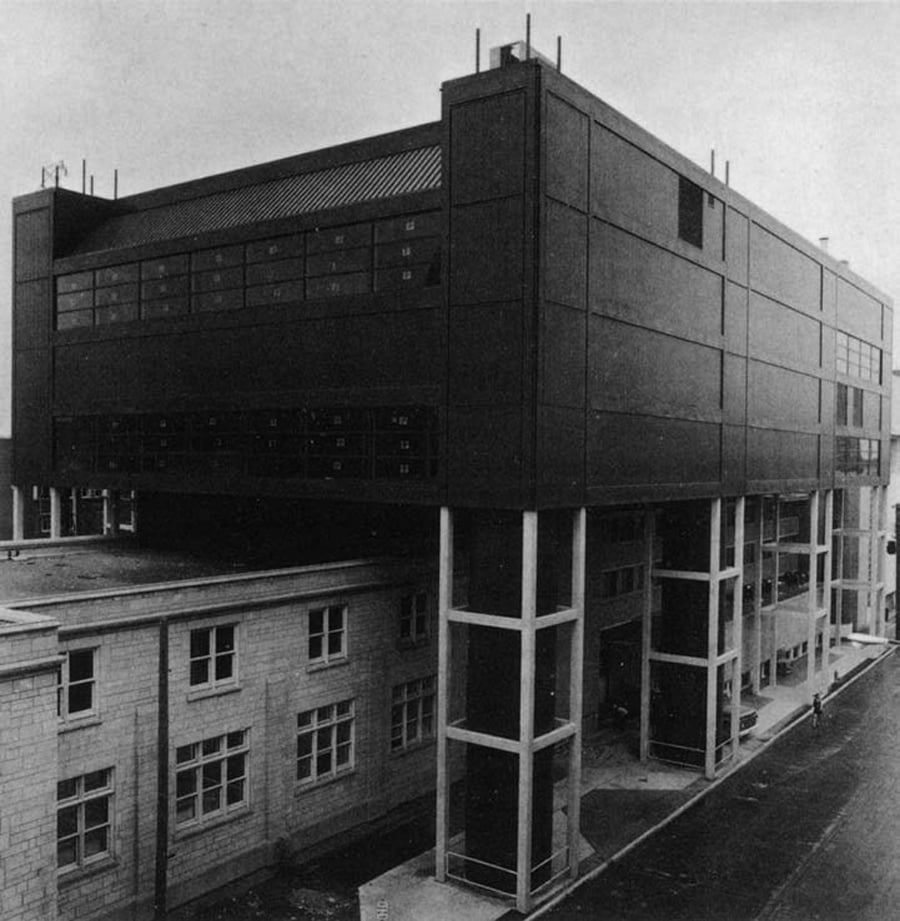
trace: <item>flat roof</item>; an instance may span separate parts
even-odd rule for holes
[[[184,551],[161,551],[127,543],[95,546],[86,547],[26,549],[10,560],[0,555],[0,605],[40,598],[78,593],[95,593],[99,591],[249,572],[258,567],[240,561],[197,555]]]

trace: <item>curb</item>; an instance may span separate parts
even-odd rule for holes
[[[649,828],[611,857],[581,876],[530,913],[521,917],[531,920],[539,917],[564,900],[584,884],[600,875],[649,838],[695,805],[704,797],[760,754],[787,732],[812,716],[812,710],[807,705],[796,716],[787,718],[779,728],[757,748],[747,751],[746,755],[720,776],[715,779],[667,816]],[[876,665],[895,652],[896,646],[892,643],[883,653],[869,662],[824,696],[823,700],[830,699],[851,686]],[[513,910],[500,918],[513,917],[517,914]]]

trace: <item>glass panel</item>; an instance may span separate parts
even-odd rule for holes
[[[92,830],[86,833],[84,837],[84,850],[86,859],[108,851],[108,828],[104,827]]]
[[[329,609],[329,630],[341,630],[343,626],[343,615],[344,611],[342,607],[335,606]]]
[[[337,715],[342,716],[350,714],[352,709],[352,701],[342,701],[336,705]]]
[[[319,723],[330,721],[332,719],[333,711],[332,705],[327,707],[318,708],[316,716]]]
[[[196,817],[196,797],[192,796],[178,801],[176,807],[176,821],[180,823],[192,820]]]
[[[234,626],[225,626],[217,628],[216,637],[216,644],[217,652],[222,652],[233,651],[235,647],[235,630]]]
[[[84,790],[87,792],[107,787],[109,782],[108,777],[109,771],[105,769],[98,771],[92,772],[84,776]]]
[[[236,780],[228,784],[226,796],[227,805],[232,806],[244,802],[244,780]]]
[[[82,651],[73,651],[68,654],[69,676],[70,682],[82,680],[93,677],[93,650],[86,650]]]
[[[245,772],[245,760],[246,756],[242,754],[230,756],[227,760],[227,776],[229,780],[235,780],[244,776]]]
[[[78,806],[72,806],[58,810],[57,817],[57,837],[63,837],[77,833],[78,829]]]
[[[216,738],[207,739],[202,742],[202,752],[203,756],[208,756],[219,752],[221,748],[222,737],[214,737]]]
[[[205,789],[220,785],[222,780],[222,761],[214,761],[202,766],[202,784]]]
[[[348,720],[337,725],[337,743],[344,743],[349,741],[351,733],[351,723]]]
[[[216,664],[215,673],[216,680],[224,680],[233,676],[233,654],[229,653],[224,655],[220,655],[216,657]]]
[[[298,760],[297,771],[297,779],[299,780],[308,779],[311,775],[311,758],[303,758]]]
[[[78,860],[78,838],[74,838],[58,842],[57,854],[59,867],[64,867],[77,864]]]
[[[311,636],[309,640],[309,659],[316,660],[322,658],[323,652],[322,636]]]
[[[193,770],[177,772],[176,777],[176,796],[180,798],[196,792],[197,782],[197,776],[196,771],[192,769]]]
[[[196,757],[196,745],[192,744],[193,745],[181,746],[176,749],[176,763],[179,764],[192,760]]]
[[[62,800],[70,798],[76,795],[78,791],[78,778],[71,779],[62,781],[57,784],[57,796],[59,800]]]
[[[209,655],[210,649],[210,630],[197,630],[191,631],[190,642],[190,654],[191,658],[196,658]]]
[[[245,731],[238,731],[227,734],[227,747],[230,749],[240,747],[244,744]]]
[[[322,776],[331,772],[331,752],[327,751],[319,754],[316,763],[316,771],[318,776]]]
[[[70,686],[68,698],[68,710],[70,714],[92,710],[93,690],[93,682],[86,682],[84,683]]]
[[[221,806],[221,788],[218,787],[204,791],[202,799],[202,810],[203,814],[208,814],[219,810]]]
[[[343,634],[339,632],[329,633],[328,642],[328,651],[329,655],[337,655],[341,653],[343,641]]]
[[[338,746],[336,761],[338,766],[344,766],[350,764],[350,756],[351,746],[349,744]]]
[[[190,685],[206,684],[209,680],[209,659],[200,659],[202,660],[192,661],[190,665]]]
[[[100,825],[104,825],[108,823],[109,819],[109,804],[108,797],[104,796],[90,800],[85,803],[85,828],[90,829]]]
[[[305,733],[298,736],[297,743],[297,751],[298,757],[309,756],[312,752],[312,733]]]
[[[312,711],[306,711],[297,715],[297,724],[298,728],[300,728],[311,725],[312,719]]]
[[[309,631],[310,635],[317,634],[321,634],[323,631],[323,619],[324,611],[320,610],[315,610],[310,612],[309,617]]]

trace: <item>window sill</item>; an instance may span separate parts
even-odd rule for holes
[[[351,665],[351,660],[345,656],[343,658],[326,661],[317,661],[308,665],[308,672],[312,673],[325,670],[332,668],[337,668]]]
[[[187,696],[187,701],[190,702],[239,692],[242,688],[239,682],[210,688],[200,688],[188,691]]]
[[[92,714],[82,717],[74,717],[64,721],[60,721],[58,725],[58,734],[63,734],[90,727],[102,724],[102,717],[98,714]]]
[[[356,766],[319,780],[309,781],[303,781],[295,780],[295,795],[304,795],[308,792],[312,792],[342,781],[356,775]]]
[[[250,806],[243,806],[225,814],[205,821],[175,829],[174,842],[188,840],[253,814]]]
[[[85,866],[57,871],[57,885],[61,888],[77,883],[95,875],[105,872],[118,866],[118,860],[112,856],[107,856]]]

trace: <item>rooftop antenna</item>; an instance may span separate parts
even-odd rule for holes
[[[118,185],[118,170],[114,168],[114,200],[117,199]]]
[[[94,197],[94,178],[93,174],[91,174],[90,179],[90,195]]]
[[[561,72],[562,41],[561,36],[557,35],[557,72]]]
[[[726,160],[725,165],[725,183],[726,187],[730,187],[730,161]]]
[[[82,194],[84,195],[86,191],[86,160],[84,157],[82,160]]]
[[[530,13],[526,15],[526,48],[525,59],[526,61],[530,59],[531,51],[531,16]]]
[[[715,150],[711,148],[710,167],[711,176],[715,176]]]
[[[476,42],[475,46],[476,62],[476,74],[480,72],[480,28],[476,28]]]
[[[65,161],[61,160],[54,163],[49,164],[42,167],[41,176],[41,188],[45,189],[48,176],[53,175],[55,187],[59,187],[59,176],[61,171],[63,176],[68,175]]]

